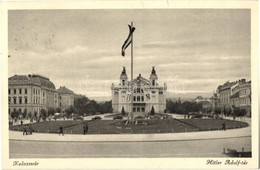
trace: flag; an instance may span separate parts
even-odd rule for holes
[[[125,50],[132,42],[132,35],[135,30],[135,27],[130,27],[132,26],[128,25],[129,27],[129,34],[127,38],[122,46],[122,52],[121,53],[124,58],[125,55]]]

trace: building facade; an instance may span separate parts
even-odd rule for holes
[[[248,111],[247,112],[249,116],[251,112],[251,81],[246,82],[246,80],[244,79],[239,80],[234,82],[226,82],[225,84],[221,85],[217,88],[217,92],[219,97],[219,105],[222,110],[225,108],[233,108],[235,107],[244,108]]]
[[[16,112],[23,113],[26,115],[29,113],[33,113],[31,114],[37,113],[39,114],[41,109],[45,109],[46,110],[51,107],[55,108],[58,107],[58,93],[55,88],[55,85],[46,77],[40,75],[34,74],[30,75],[30,73],[27,77],[27,75],[15,75],[9,78],[8,81],[8,92],[9,110],[9,114],[12,112]]]
[[[120,83],[117,85],[112,84],[112,107],[114,113],[120,113],[124,108],[124,111],[130,113],[132,109],[134,116],[141,115],[145,115],[149,113],[153,106],[155,113],[164,113],[166,109],[166,93],[167,87],[165,83],[163,85],[159,85],[158,81],[158,77],[154,67],[152,69],[149,80],[143,77],[141,74],[130,82],[126,73],[125,67],[123,67],[123,70],[120,76]],[[131,107],[131,86],[133,86],[133,107]]]
[[[247,82],[246,82],[243,78],[233,90],[234,93],[233,94],[231,97],[231,101],[232,107],[238,107],[247,109],[247,111],[250,111],[251,107],[251,81]]]
[[[72,106],[74,106],[75,94],[72,90],[69,89],[64,86],[62,86],[58,89],[57,90],[57,91],[59,95],[59,106],[61,109],[61,111],[65,111],[68,108]]]

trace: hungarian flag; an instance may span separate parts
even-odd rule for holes
[[[129,34],[122,47],[122,52],[121,53],[124,58],[125,54],[125,51],[128,46],[132,43],[132,35],[135,30],[135,27],[130,27],[132,26],[128,25],[129,27]]]

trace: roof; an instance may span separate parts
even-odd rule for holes
[[[61,86],[58,90],[57,88],[58,93],[63,94],[73,94],[74,96],[74,92],[73,91],[69,89],[64,86]]]
[[[238,98],[239,98],[239,91],[237,92],[230,97],[231,99]]]
[[[196,99],[203,100],[203,97],[201,96],[197,96]]]
[[[141,74],[139,74],[139,76],[131,81],[129,82],[133,82],[137,84],[138,85],[142,84],[143,85],[150,85],[150,81],[147,79],[141,76]]]
[[[49,80],[50,79],[43,76],[35,74],[31,75],[15,75],[11,77],[9,77],[8,82],[9,80],[9,84],[33,84],[44,87],[51,89],[55,89],[55,87],[54,83]]]

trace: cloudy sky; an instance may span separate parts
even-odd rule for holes
[[[128,25],[132,20],[136,28],[134,35],[134,78],[140,73],[145,77],[149,78],[151,67],[155,66],[160,83],[166,82],[168,86],[168,92],[175,93],[210,93],[216,90],[217,86],[227,81],[232,81],[243,78],[250,79],[250,10],[188,10],[159,9],[155,10],[45,10],[9,11],[9,56],[9,76],[16,74],[26,74],[35,73],[47,76],[55,83],[56,87],[65,86],[77,93],[83,94],[93,98],[109,98],[111,94],[111,83],[117,83],[123,66],[125,65],[130,79],[130,47],[126,52],[126,58],[121,57],[121,47],[128,34]]]

